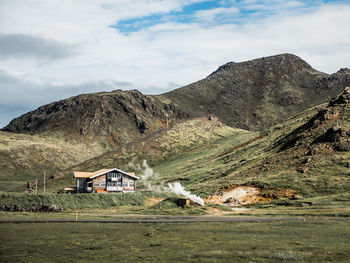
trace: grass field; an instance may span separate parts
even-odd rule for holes
[[[238,215],[265,216],[308,216],[315,217],[319,216],[336,217],[350,217],[350,193],[344,193],[321,196],[296,200],[282,199],[267,203],[259,203],[246,206],[246,210],[232,210],[229,206],[207,203],[204,207],[188,205],[183,208],[176,205],[177,198],[169,194],[153,192],[144,192],[109,194],[81,194],[77,195],[59,194],[53,194],[37,195],[31,194],[9,193],[4,192],[0,194],[0,206],[19,206],[30,210],[33,204],[37,204],[41,203],[59,206],[64,209],[62,213],[24,213],[0,212],[0,218],[49,218],[53,217],[58,218],[62,217],[66,218],[67,214],[71,213],[75,213],[76,209],[79,213],[88,213],[94,217],[113,215],[133,214],[158,215]]]
[[[324,222],[293,222],[227,223],[153,224],[108,224],[82,223],[0,224],[0,249],[2,262],[132,262],[276,262],[350,262],[350,247],[349,243],[350,229],[350,222]]]

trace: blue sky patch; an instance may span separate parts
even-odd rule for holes
[[[349,0],[313,0],[309,1],[303,0],[296,1],[280,0],[269,1],[265,0],[258,0],[254,2],[249,2],[237,0],[219,0],[217,1],[205,1],[184,6],[181,11],[172,11],[168,13],[163,13],[153,14],[149,16],[139,17],[118,21],[116,25],[111,25],[111,27],[126,35],[135,32],[151,27],[155,25],[169,22],[178,23],[198,23],[205,27],[215,26],[219,24],[234,24],[238,25],[262,19],[280,12],[294,11],[298,10],[306,12],[323,4],[332,2],[343,3],[349,3]],[[216,10],[217,12],[208,20],[198,18],[198,14],[204,11]],[[237,9],[237,12],[229,12],[234,9]]]

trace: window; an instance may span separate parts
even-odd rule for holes
[[[99,186],[104,187],[107,185],[105,183],[100,183],[102,184]]]
[[[116,178],[118,179],[116,180],[121,180],[122,176],[120,173],[108,173],[108,175],[107,175],[109,179]]]
[[[108,184],[108,187],[114,187],[121,186],[121,182],[108,182],[107,186]]]
[[[121,182],[117,182],[117,186],[116,184],[117,187],[122,187],[122,183]]]
[[[94,187],[99,187],[99,183],[94,183]]]
[[[129,187],[134,187],[135,186],[134,182],[129,182]]]
[[[123,182],[123,187],[128,187],[128,182]]]

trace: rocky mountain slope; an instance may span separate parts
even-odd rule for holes
[[[10,132],[38,134],[59,134],[69,139],[82,140],[86,142],[98,141],[109,149],[116,147],[165,128],[167,121],[170,123],[189,118],[214,115],[227,125],[250,130],[263,130],[304,110],[324,102],[339,93],[346,85],[350,85],[350,69],[343,69],[331,75],[317,71],[298,57],[290,54],[284,54],[275,56],[257,59],[240,63],[231,62],[224,65],[204,79],[179,89],[157,96],[147,96],[135,90],[129,91],[115,91],[81,95],[44,105],[13,120],[2,130]]]
[[[143,136],[162,129],[167,126],[167,120],[170,124],[175,120],[188,118],[187,114],[182,111],[175,108],[173,104],[165,104],[156,101],[156,99],[144,95],[137,90],[127,91],[118,91],[96,93],[92,94],[84,94],[48,104],[40,107],[13,120],[3,130],[9,132],[37,134],[57,134],[69,139],[82,140],[88,143],[97,141],[109,148],[126,143]]]
[[[206,78],[194,83],[159,96],[159,99],[170,100],[183,110],[195,116],[213,114],[227,125],[250,130],[263,130],[315,105],[325,102],[340,92],[345,86],[350,85],[350,69],[342,69],[335,73],[330,75],[317,71],[299,57],[289,54],[284,54],[238,63],[230,62],[220,67]]]

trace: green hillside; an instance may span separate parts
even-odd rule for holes
[[[106,150],[98,143],[92,143],[88,144],[80,143],[74,140],[69,140],[65,139],[61,136],[35,135],[12,133],[0,131],[0,190],[10,191],[24,185],[27,181],[31,181],[38,177],[42,178],[45,171],[47,176],[59,176],[61,171],[81,162],[102,154]]]
[[[186,188],[203,197],[208,197],[215,194],[220,195],[224,191],[235,186],[253,186],[260,189],[260,195],[274,198],[283,197],[292,197],[285,193],[290,191],[303,197],[312,197],[333,194],[346,194],[350,189],[349,167],[350,163],[349,144],[350,110],[349,102],[350,97],[349,88],[344,93],[330,103],[321,105],[301,113],[270,129],[263,134],[259,134],[228,127],[222,124],[211,132],[207,129],[212,124],[217,127],[218,120],[212,121],[195,121],[191,124],[185,122],[151,138],[146,138],[134,144],[89,160],[73,168],[73,170],[94,170],[105,167],[121,167],[125,169],[132,169],[128,164],[131,160],[136,164],[141,164],[145,158],[158,175],[153,177],[151,183],[155,186],[177,181],[181,182]],[[72,178],[68,177],[54,182],[55,187],[60,187],[68,183],[73,183]],[[139,176],[143,174],[135,165],[133,167]],[[199,123],[206,128],[202,130],[194,127]],[[204,131],[208,131],[207,136]]]
[[[339,97],[344,99],[333,100],[329,105],[322,105],[304,112],[280,124],[273,127],[264,134],[238,146],[234,136],[230,136],[217,140],[211,147],[205,146],[173,157],[154,165],[154,169],[162,175],[157,182],[180,180],[191,190],[205,197],[219,192],[223,189],[238,185],[250,185],[255,186],[271,194],[275,193],[283,189],[291,189],[304,196],[313,196],[337,193],[347,193],[350,189],[350,175],[349,132],[350,125],[349,88]]]
[[[138,175],[142,176],[142,170],[137,170],[138,166],[142,165],[143,160],[147,160],[151,166],[163,163],[171,169],[172,159],[177,159],[187,153],[194,159],[198,151],[209,154],[208,159],[213,152],[218,152],[223,151],[227,148],[226,144],[228,141],[232,145],[237,145],[250,140],[257,136],[257,133],[229,127],[223,124],[216,117],[211,117],[210,120],[207,118],[199,118],[182,122],[177,124],[170,128],[154,134],[144,137],[144,138],[114,150],[88,160],[80,164],[67,169],[63,172],[67,177],[49,181],[48,188],[52,191],[56,191],[62,188],[63,186],[74,185],[74,180],[71,176],[73,171],[93,171],[104,168],[113,167],[117,167],[127,171],[135,171]],[[138,181],[138,189],[142,189],[143,181]],[[156,181],[163,182],[163,173]]]

